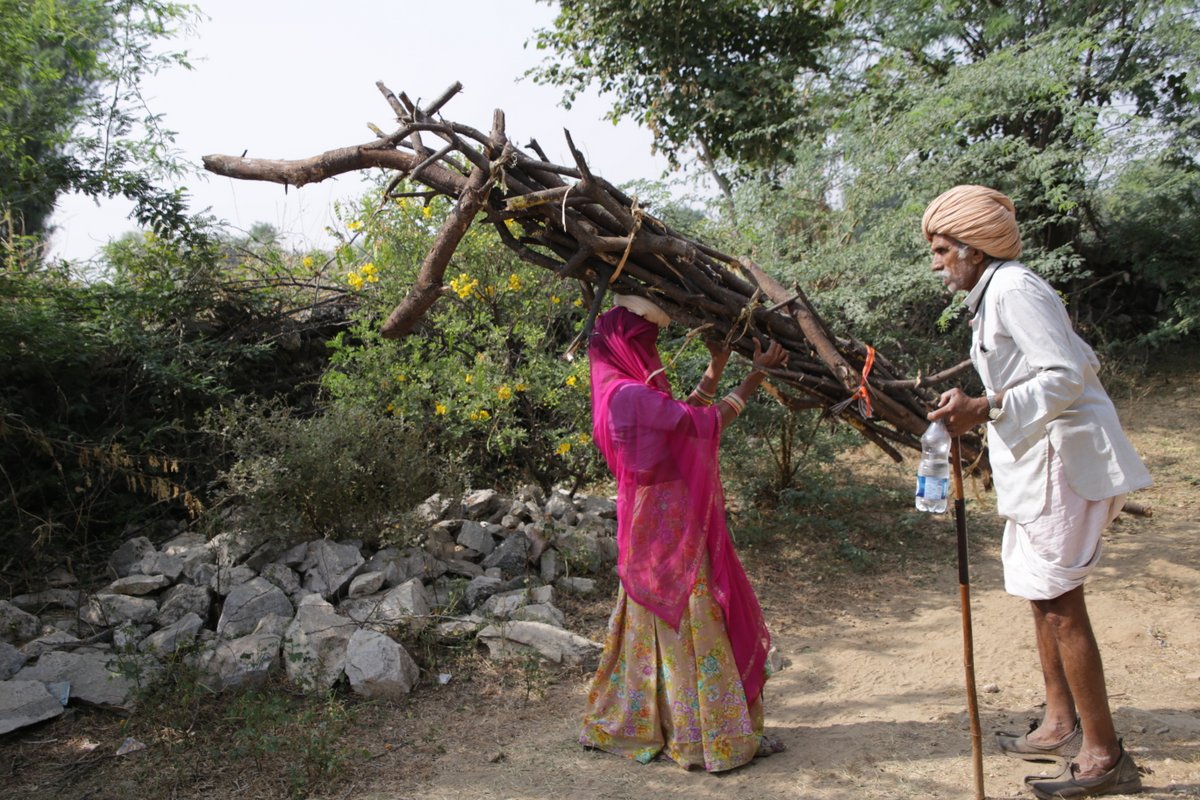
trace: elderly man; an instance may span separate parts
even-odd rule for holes
[[[1031,601],[1046,697],[1044,718],[1025,735],[998,735],[1003,752],[1032,760],[1054,755],[1074,759],[1058,778],[1029,784],[1039,798],[1068,798],[1140,791],[1139,771],[1117,736],[1108,703],[1101,659],[1084,600],[1084,579],[1100,560],[1103,528],[1120,512],[1126,493],[1150,484],[1149,474],[1122,431],[1115,409],[1097,377],[1098,361],[1091,349],[1074,331],[1063,304],[1052,287],[1018,261],[1022,246],[1012,201],[1003,194],[983,186],[958,186],[937,197],[926,209],[921,227],[932,249],[932,268],[952,291],[965,291],[972,332],[971,358],[987,393],[974,398],[955,388],[944,393],[930,419],[944,419],[952,436],[985,422],[999,514],[1007,519],[1001,548],[1006,591]]]

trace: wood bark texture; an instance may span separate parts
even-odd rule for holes
[[[771,396],[791,408],[823,408],[832,417],[849,424],[898,461],[900,448],[920,449],[919,438],[927,426],[925,415],[937,397],[930,387],[963,371],[967,361],[934,376],[914,379],[852,337],[835,335],[828,329],[799,286],[786,287],[749,260],[721,252],[672,229],[620,189],[594,174],[568,132],[564,132],[574,164],[552,164],[534,140],[526,152],[507,141],[503,112],[497,111],[489,134],[444,118],[439,111],[462,87],[456,83],[424,108],[377,83],[396,120],[397,129],[362,144],[344,147],[299,160],[270,160],[221,155],[204,156],[205,169],[230,178],[274,182],[297,187],[353,171],[376,168],[396,171],[389,195],[406,180],[455,203],[422,265],[415,285],[383,324],[384,337],[408,335],[445,289],[442,278],[451,256],[471,222],[493,226],[501,242],[528,263],[555,272],[561,279],[578,281],[590,301],[588,317],[576,343],[585,341],[609,291],[645,296],[665,309],[673,320],[689,328],[705,326],[704,336],[728,340],[733,349],[749,358],[755,337],[779,341],[789,353],[788,368],[771,371]],[[980,440],[963,436],[963,456],[968,464],[979,462]],[[873,364],[865,381],[862,374],[871,351]],[[870,398],[873,414],[865,414],[864,392]]]

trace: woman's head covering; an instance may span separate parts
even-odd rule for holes
[[[659,327],[620,305],[597,317],[589,343],[594,440],[615,476],[618,490],[617,509],[618,573],[628,596],[677,630],[705,556],[710,560],[709,590],[723,612],[732,649],[750,703],[761,690],[769,638],[758,602],[733,549],[726,524],[723,492],[717,463],[721,424],[719,408],[694,406],[673,399],[656,346]]]
[[[941,194],[931,202],[925,211],[922,222],[922,231],[928,241],[938,234],[952,238],[978,249],[995,258],[1014,259],[1021,255],[1022,245],[1013,202],[1001,192],[981,185],[959,185]]]
[[[657,348],[657,341],[660,329],[658,325],[622,306],[618,306],[597,318],[588,347],[592,376],[593,394],[617,380],[630,380],[649,385],[670,397],[671,388],[662,368],[662,363]]]
[[[668,326],[671,320],[669,315],[660,307],[648,299],[637,295],[619,294],[614,294],[614,301],[615,305],[625,308],[662,328]]]

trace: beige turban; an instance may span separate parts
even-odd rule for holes
[[[1013,203],[1007,196],[993,189],[977,185],[959,185],[945,192],[932,201],[924,212],[921,229],[928,241],[940,234],[974,247],[995,258],[1014,259],[1021,255],[1022,246]]]
[[[666,327],[671,321],[669,315],[660,307],[648,299],[636,295],[614,294],[614,303],[628,310],[661,327]]]

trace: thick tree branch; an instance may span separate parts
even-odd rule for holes
[[[772,371],[773,396],[793,408],[819,407],[848,424],[895,459],[901,448],[916,448],[927,423],[923,414],[933,396],[926,387],[957,377],[969,362],[929,376],[909,379],[880,353],[864,382],[867,346],[849,337],[834,337],[800,288],[787,289],[758,266],[673,231],[639,202],[594,173],[568,132],[566,138],[573,165],[553,165],[534,142],[532,156],[513,147],[505,137],[503,112],[496,111],[490,134],[441,117],[440,112],[462,87],[454,84],[424,108],[380,83],[378,87],[400,128],[369,143],[336,149],[300,160],[264,160],[215,155],[203,159],[207,170],[233,178],[275,182],[298,187],[352,171],[378,168],[397,172],[387,194],[411,195],[415,192],[397,192],[402,180],[421,185],[421,196],[445,195],[454,205],[420,266],[415,284],[383,324],[383,336],[393,338],[409,334],[445,290],[442,281],[449,261],[472,222],[480,217],[496,229],[501,242],[525,262],[583,284],[588,301],[587,321],[573,348],[583,343],[609,289],[646,296],[662,306],[676,321],[725,340],[743,356],[752,356],[755,338],[770,337],[789,350],[789,368]],[[846,400],[864,386],[875,408],[868,419]],[[979,452],[978,438],[966,438],[963,453],[970,458]],[[422,133],[438,137],[443,144],[433,150],[421,142]]]

